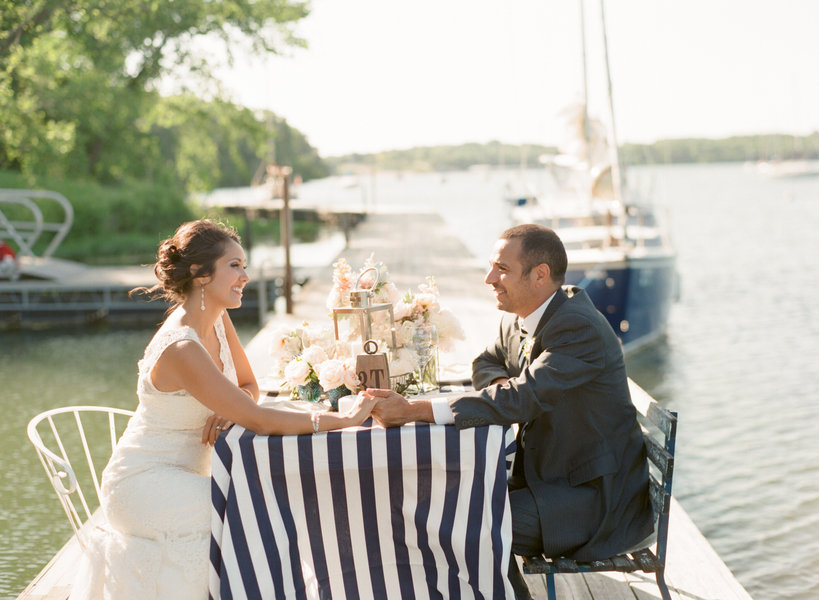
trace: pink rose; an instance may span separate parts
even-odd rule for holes
[[[355,392],[360,385],[360,382],[355,369],[356,362],[355,358],[349,358],[344,361],[344,384],[351,392]]]

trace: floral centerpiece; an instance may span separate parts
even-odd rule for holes
[[[305,322],[293,329],[279,329],[274,333],[271,350],[275,360],[274,369],[277,376],[284,378],[286,385],[291,389],[291,399],[317,402],[326,396],[333,410],[337,410],[337,402],[340,397],[358,391],[359,383],[355,370],[355,357],[345,356],[343,348],[335,343],[334,335],[329,327],[315,327]]]
[[[437,350],[449,351],[455,339],[464,339],[464,334],[455,314],[440,305],[438,288],[434,277],[428,276],[425,282],[418,285],[418,291],[407,290],[403,294],[391,280],[386,266],[370,257],[356,274],[344,258],[334,263],[333,284],[327,299],[327,309],[331,309],[350,306],[350,294],[357,280],[360,287],[373,291],[373,303],[392,303],[394,322],[389,322],[389,315],[385,313],[373,314],[372,335],[379,343],[379,348],[387,348],[391,330],[395,330],[397,347],[390,355],[390,374],[404,383],[394,386],[400,392],[409,385],[416,385],[419,391],[426,391],[428,387],[437,387]],[[359,324],[352,318],[348,323],[346,340],[360,338]]]

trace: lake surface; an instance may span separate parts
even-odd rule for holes
[[[628,359],[629,374],[661,402],[680,413],[676,496],[755,600],[794,599],[805,600],[819,597],[819,302],[819,244],[815,230],[819,222],[819,178],[768,180],[738,164],[647,167],[630,170],[631,178],[668,208],[682,285],[681,301],[674,306],[666,340]],[[0,480],[0,597],[13,599],[67,539],[71,532],[25,434],[25,425],[37,412],[62,405],[89,403],[134,408],[137,363],[153,329],[0,335],[0,451],[4,457]],[[300,199],[387,209],[437,209],[479,258],[486,258],[497,234],[508,225],[501,198],[514,172],[475,171],[458,173],[414,175],[381,174],[361,180],[357,186],[333,178],[301,186]],[[242,328],[243,342],[252,338],[254,328]],[[540,179],[543,175],[530,171],[529,178]]]

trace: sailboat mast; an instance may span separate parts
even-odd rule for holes
[[[611,160],[613,190],[615,200],[621,205],[623,205],[623,192],[624,174],[620,156],[615,124],[611,74],[609,62],[605,15],[604,0],[600,0],[600,7],[603,41],[603,47],[605,66],[607,81],[607,91],[609,111],[609,117],[611,140],[610,148]]]
[[[587,66],[585,29],[586,29],[584,8],[585,0],[579,0],[580,16],[580,24],[582,57],[583,89],[583,117],[582,130],[587,168],[591,168],[592,164],[592,158],[588,109],[588,79]]]

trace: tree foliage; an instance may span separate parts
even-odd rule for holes
[[[738,136],[721,139],[694,138],[660,140],[651,144],[624,144],[621,148],[622,161],[628,165],[678,163],[805,159],[819,160],[819,131],[807,136],[776,134]],[[537,167],[539,155],[557,153],[557,148],[532,144],[509,145],[494,141],[486,144],[471,143],[453,146],[420,147],[369,154],[351,154],[325,159],[333,171],[339,173],[360,168],[418,171],[443,171],[464,169],[474,165],[486,165],[496,167],[524,166]]]
[[[169,73],[208,78],[207,58],[197,53],[197,40],[221,41],[229,55],[234,43],[247,43],[258,52],[276,52],[288,45],[304,43],[293,34],[293,25],[307,14],[306,2],[283,0],[172,0],[0,0],[0,167],[38,175],[84,177],[106,183],[121,182],[127,177],[163,182],[198,190],[223,184],[247,185],[259,161],[266,156],[271,133],[266,128],[266,118],[216,98],[206,102],[189,94],[169,98],[160,96],[155,87],[160,77]],[[299,132],[286,127],[271,135],[289,135],[288,145],[299,150],[312,150]],[[321,171],[320,159],[314,153],[304,166]]]
[[[429,171],[440,171],[463,170],[475,165],[506,166],[516,166],[521,164],[531,166],[537,165],[539,155],[555,153],[557,148],[532,144],[516,145],[506,144],[496,141],[485,143],[470,143],[453,146],[429,146],[387,151],[371,154],[351,154],[326,159],[334,172],[342,172],[352,167],[363,166],[371,168],[391,170]]]

